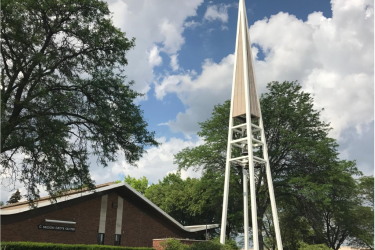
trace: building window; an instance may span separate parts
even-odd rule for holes
[[[104,233],[98,233],[98,244],[100,245],[104,245]]]
[[[121,244],[121,235],[119,234],[115,234],[115,238],[114,245],[116,246],[120,246]]]

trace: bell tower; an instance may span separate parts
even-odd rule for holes
[[[237,28],[235,56],[232,90],[227,152],[223,204],[220,243],[225,244],[228,202],[230,169],[232,166],[241,167],[243,171],[243,190],[244,212],[244,236],[245,250],[248,250],[249,245],[248,238],[249,224],[248,209],[248,179],[250,182],[250,189],[251,211],[254,250],[259,250],[256,197],[255,182],[255,177],[256,169],[264,168],[266,172],[274,225],[276,236],[278,250],[283,250],[280,231],[271,173],[263,124],[259,100],[256,87],[253,63],[245,4],[245,0],[239,0],[239,6]]]

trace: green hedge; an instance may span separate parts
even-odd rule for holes
[[[219,242],[215,240],[200,242],[195,243],[189,246],[182,243],[178,240],[174,239],[169,239],[166,241],[161,243],[161,244],[164,248],[164,250],[238,250],[238,249],[237,245],[231,243],[230,245],[227,244],[223,245],[219,243]]]
[[[333,250],[328,247],[328,246],[324,244],[320,244],[310,245],[306,243],[302,242],[298,243],[300,244],[299,250]]]
[[[98,245],[94,245],[72,244],[63,244],[47,243],[25,242],[1,242],[1,250],[57,250],[69,250],[67,249],[74,250],[155,250],[150,247],[124,247],[116,246]]]

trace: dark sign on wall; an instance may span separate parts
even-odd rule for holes
[[[75,227],[60,226],[44,225],[38,225],[38,229],[45,230],[49,230],[62,231],[75,232]]]

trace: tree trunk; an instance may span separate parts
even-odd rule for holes
[[[264,245],[262,231],[263,225],[263,221],[259,216],[257,220],[258,226],[258,236],[259,246],[259,250],[263,250],[264,249]],[[261,218],[263,218],[262,216]]]
[[[229,225],[227,224],[229,224],[227,221],[226,232],[226,239],[230,239],[230,237],[231,229]]]

